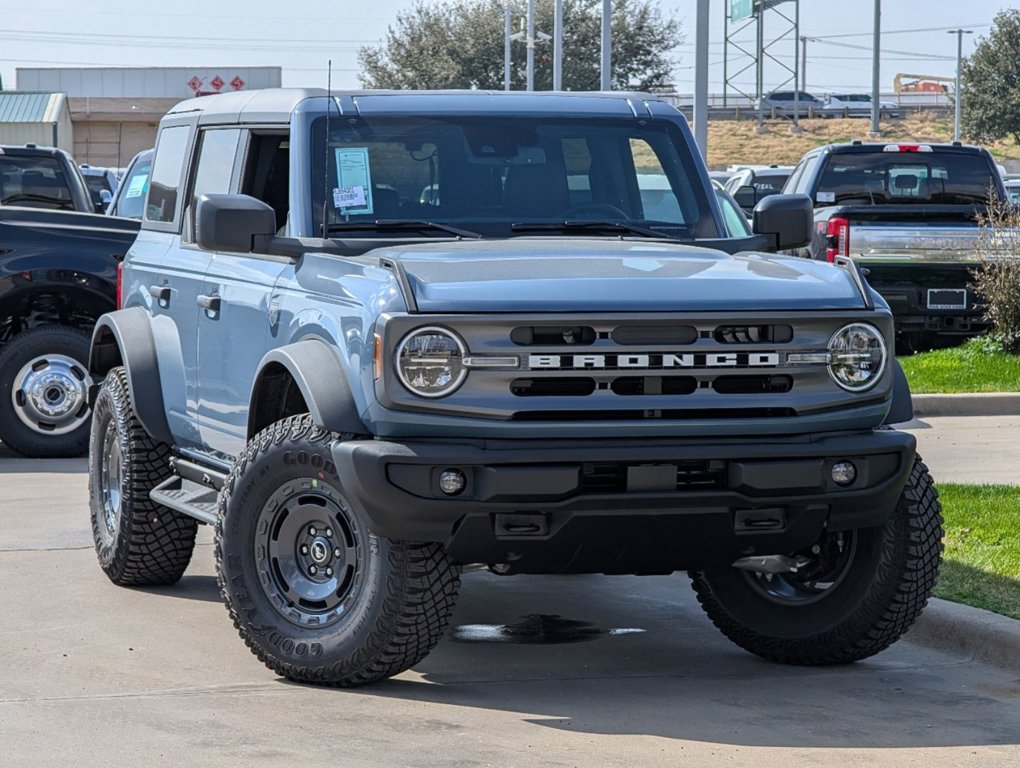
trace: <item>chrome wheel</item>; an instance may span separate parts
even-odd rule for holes
[[[365,563],[365,533],[359,527],[346,502],[335,488],[319,480],[297,479],[286,483],[275,492],[261,510],[256,526],[254,553],[260,581],[276,610],[286,619],[297,626],[321,628],[340,620],[354,604],[361,590]]]
[[[11,394],[15,413],[24,424],[37,433],[48,435],[63,435],[73,431],[84,424],[89,418],[88,391],[92,381],[84,365],[67,355],[54,354],[38,356],[22,367],[14,378]]]
[[[102,507],[102,524],[98,529],[105,542],[112,542],[119,528],[122,508],[122,455],[115,421],[111,419],[107,424],[103,434],[101,452],[100,479],[100,499]]]

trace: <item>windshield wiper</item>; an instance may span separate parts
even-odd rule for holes
[[[671,239],[668,234],[645,227],[616,221],[567,220],[560,222],[527,222],[515,223],[510,226],[513,231],[560,231],[583,230],[608,230],[636,234],[646,237],[661,239]]]
[[[328,225],[328,232],[367,230],[432,230],[445,232],[460,237],[478,239],[482,237],[479,233],[432,221],[411,219],[380,219],[375,221],[349,222],[339,222]]]

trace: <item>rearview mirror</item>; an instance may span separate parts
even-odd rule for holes
[[[200,196],[195,209],[195,242],[201,250],[249,253],[253,250],[253,239],[257,236],[273,236],[276,232],[276,215],[274,209],[265,203],[247,195],[208,194]]]
[[[814,229],[814,213],[811,198],[803,194],[774,194],[766,197],[754,208],[752,230],[756,234],[771,236],[775,242],[775,250],[785,250],[802,247],[811,242]]]

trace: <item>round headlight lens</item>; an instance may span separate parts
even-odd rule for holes
[[[828,347],[831,357],[829,372],[835,382],[846,391],[859,392],[868,390],[876,384],[884,371],[887,356],[886,345],[881,333],[871,325],[856,323],[845,326],[834,334],[829,343]]]
[[[415,330],[403,339],[398,348],[396,356],[397,370],[400,380],[412,393],[424,397],[442,397],[450,394],[460,386],[467,374],[463,361],[466,349],[460,339],[448,330],[436,326]]]

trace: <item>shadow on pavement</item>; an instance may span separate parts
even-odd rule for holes
[[[26,458],[0,443],[0,474],[29,473],[87,473],[88,461],[86,457],[66,459],[38,459]]]
[[[216,577],[209,575],[185,575],[178,583],[169,586],[155,587],[133,587],[135,591],[145,592],[156,596],[217,603],[222,602]]]

